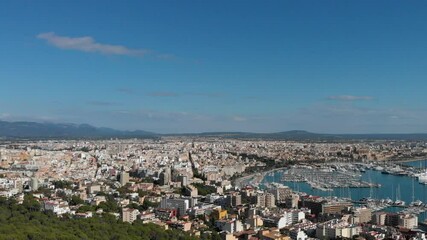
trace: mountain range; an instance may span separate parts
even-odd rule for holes
[[[282,140],[296,140],[319,141],[359,140],[427,140],[427,133],[405,134],[332,134],[314,133],[301,130],[297,130],[273,133],[228,132],[185,133],[181,134],[160,134],[141,130],[129,131],[123,131],[110,128],[96,127],[86,124],[49,123],[27,122],[16,122],[0,121],[0,137],[3,138],[90,138],[108,138],[112,137],[125,138],[152,138],[164,136],[178,136],[201,137],[235,138],[244,139],[259,139]]]
[[[0,121],[0,137],[7,138],[96,138],[119,137],[148,137],[155,136],[155,133],[140,130],[132,131],[122,131],[109,128],[100,128],[85,124],[48,123],[26,122],[14,122]]]

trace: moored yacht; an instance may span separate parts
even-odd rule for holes
[[[394,205],[400,206],[404,206],[405,204],[405,202],[401,200],[396,200],[394,203]]]
[[[424,203],[420,200],[415,200],[417,201],[411,202],[410,206],[417,206],[418,207],[422,205]]]

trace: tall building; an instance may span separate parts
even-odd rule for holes
[[[136,220],[138,215],[139,215],[139,211],[136,209],[127,208],[123,208],[122,211],[122,221],[125,222],[129,222],[131,223]]]
[[[250,227],[255,229],[256,228],[257,228],[261,226],[263,226],[264,223],[263,222],[262,218],[259,216],[255,216],[251,218],[248,218],[246,219],[246,223],[249,224]]]
[[[373,223],[375,223],[377,225],[385,225],[386,223],[386,221],[387,213],[383,212],[377,212],[375,213],[374,213],[372,217]]]
[[[418,227],[418,217],[415,215],[411,214],[408,214],[404,215],[399,215],[398,226],[400,226],[409,229],[414,229]]]
[[[189,199],[171,199],[163,198],[160,205],[160,208],[169,209],[177,209],[178,211],[179,216],[184,216],[189,208]]]
[[[357,208],[353,209],[354,223],[367,223],[371,221],[372,219],[372,210],[368,208],[364,207],[362,208]]]
[[[265,194],[265,207],[269,208],[273,208],[276,207],[275,202],[275,196],[273,194],[269,193]]]
[[[16,179],[15,181],[14,179],[14,188],[15,188],[19,191],[17,192],[22,192],[23,190],[23,184],[21,180],[20,179]]]
[[[350,239],[354,236],[359,234],[362,230],[360,226],[356,225],[350,224],[348,222],[338,219],[334,219],[320,224],[318,224],[316,231],[316,238],[323,239],[330,239],[345,238]]]
[[[308,208],[310,209],[312,213],[316,215],[321,214],[338,214],[345,210],[347,210],[354,205],[350,202],[344,201],[337,201],[333,200],[333,201],[320,198],[320,199],[316,198],[312,198],[308,197],[310,198],[302,198],[301,205],[301,207]]]
[[[293,209],[295,210],[290,210],[286,211],[279,215],[275,214],[265,214],[264,219],[263,217],[264,225],[268,227],[273,227],[281,229],[283,228],[299,222],[305,219],[305,212],[297,209]]]
[[[399,224],[399,218],[400,218],[399,214],[395,213],[387,213],[386,216],[385,221],[385,225],[390,226],[398,226]]]
[[[276,207],[275,202],[275,197],[273,194],[269,193],[259,193],[257,196],[257,206],[260,207],[272,208]]]
[[[122,171],[120,175],[120,183],[123,187],[124,186],[129,182],[129,174],[128,172]]]
[[[163,172],[160,175],[160,184],[163,185],[169,185],[171,181],[171,170],[168,166],[168,168],[165,168]]]
[[[409,229],[413,229],[418,227],[418,218],[416,215],[410,214],[387,213],[384,212],[378,212],[373,214],[373,222],[379,225],[383,225],[396,227],[397,226]]]
[[[37,178],[33,177],[32,179],[31,177],[31,183],[30,181],[31,186],[31,190],[33,191],[37,191],[39,187],[39,183]]]
[[[256,204],[257,207],[263,207],[261,208],[265,207],[265,194],[261,193],[263,194],[257,194],[256,199],[257,199]]]
[[[198,189],[192,185],[189,185],[185,187],[185,196],[189,196],[193,198],[198,196]]]
[[[227,196],[226,201],[227,201],[227,205],[231,207],[235,207],[242,204],[241,201],[241,197],[240,193],[236,192],[232,192],[234,193],[231,193]]]
[[[284,203],[288,197],[290,197],[292,193],[292,190],[287,186],[286,186],[279,184],[275,184],[273,188],[269,189],[268,192],[272,193],[278,203]]]
[[[287,208],[298,208],[299,196],[300,195],[295,194],[291,194],[291,195],[286,197],[285,202]]]
[[[353,204],[351,202],[339,201],[335,201],[330,202],[327,202],[322,204],[322,213],[329,214],[335,214],[340,213],[345,210],[350,208]]]
[[[182,175],[180,176],[181,186],[183,186],[184,187],[188,185],[188,177],[186,175]]]

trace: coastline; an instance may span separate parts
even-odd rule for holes
[[[234,180],[233,183],[235,186],[242,187],[240,186],[243,182],[248,181],[249,181],[257,176],[262,176],[261,182],[264,179],[265,175],[271,172],[277,171],[280,170],[288,168],[286,167],[279,167],[281,168],[276,168],[268,170],[263,172],[253,173],[249,175],[245,176],[243,176]]]
[[[233,181],[234,185],[241,187],[240,185],[244,182],[247,181],[249,181],[257,176],[264,176],[269,173],[283,169],[287,168],[285,167],[279,167],[281,168],[276,168],[272,169],[262,172],[253,173],[249,175],[238,178]],[[427,156],[421,156],[419,157],[415,157],[399,159],[378,160],[371,160],[369,161],[374,161],[380,163],[390,162],[397,163],[404,163],[418,161],[426,160],[427,162]]]
[[[412,162],[416,161],[427,160],[427,156],[422,156],[424,157],[419,157],[407,158],[403,159],[389,160],[390,161],[396,162],[397,163],[401,163]]]

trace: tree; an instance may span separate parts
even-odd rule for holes
[[[22,204],[27,210],[32,211],[40,211],[41,209],[41,204],[36,200],[32,194],[28,194],[24,196],[23,204]]]
[[[212,186],[205,185],[200,183],[192,183],[193,186],[197,188],[199,196],[200,195],[205,196],[212,193],[216,193],[217,190],[216,187]]]
[[[118,205],[117,201],[109,199],[105,202],[101,202],[97,207],[97,209],[103,209],[104,212],[119,212],[120,208]]]
[[[72,182],[59,180],[60,181],[53,181],[53,186],[54,184],[55,188],[63,189],[67,188],[68,189],[72,189],[72,184],[73,184]]]
[[[86,212],[90,212],[95,210],[96,209],[92,206],[88,205],[84,205],[80,207],[78,207],[80,208],[76,211],[82,213]]]
[[[32,210],[37,201],[32,195],[28,195],[24,196],[24,203],[21,205],[12,199],[0,198],[0,239],[44,239],[51,240],[62,239],[67,240],[90,239],[98,240],[109,239],[140,239],[144,240],[159,239],[169,239],[194,240],[197,238],[191,236],[187,233],[177,230],[165,230],[158,226],[153,224],[143,224],[137,221],[133,224],[126,223],[118,220],[112,214],[104,214],[100,216],[95,215],[94,217],[85,219],[59,218],[54,214],[37,211]]]
[[[77,205],[82,204],[84,203],[84,199],[83,201],[79,196],[75,195],[73,195],[70,200],[69,203],[69,204],[73,206]]]
[[[146,199],[145,199],[142,205],[142,210],[146,210],[150,208],[154,208],[158,207],[159,204],[157,203],[152,202]]]

